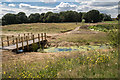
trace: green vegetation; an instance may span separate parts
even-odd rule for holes
[[[118,25],[116,25],[108,32],[108,36],[110,41],[110,44],[114,47],[118,47],[120,44],[120,36],[119,38],[120,32],[118,31],[119,27],[119,23]]]
[[[93,45],[94,43],[94,45],[99,44],[103,44],[108,43],[108,41],[107,34],[103,32],[95,34],[88,34],[90,35],[86,34],[71,34],[63,35],[54,40],[53,40],[49,42],[54,42],[65,41],[70,42],[79,43],[79,45],[85,45],[89,43],[89,44]]]
[[[110,24],[108,25],[96,25],[88,27],[90,29],[98,31],[108,32],[109,30],[113,29],[114,26]]]
[[[100,31],[107,32],[108,36],[107,34],[108,38],[107,36],[108,39],[110,44],[114,47],[118,47],[120,41],[118,40],[120,40],[118,36],[120,33],[118,31],[119,25],[117,24],[110,24],[108,25],[97,25],[88,27],[88,28],[93,30]]]
[[[13,14],[9,13],[4,15],[2,18],[2,25],[18,24],[27,23],[53,23],[68,22],[82,22],[83,18],[84,19],[86,23],[95,23],[105,21],[112,21],[112,19],[110,15],[105,14],[101,13],[97,10],[91,10],[86,13],[82,12],[84,13],[80,12],[72,11],[64,11],[57,13],[49,12],[40,14],[38,13],[31,14],[27,17],[25,13],[24,12],[20,12],[17,14]]]
[[[62,11],[64,12],[56,13],[50,12],[39,14],[40,13],[31,14],[27,17],[25,13],[24,12],[20,12],[17,14],[13,14],[9,13],[3,16],[2,19],[2,25],[19,24],[24,23],[39,23],[37,22],[41,23],[39,22],[46,23],[50,23],[57,22],[55,23],[62,22],[81,22],[82,20],[82,13],[80,12],[81,13],[74,11]]]
[[[103,18],[102,17],[100,14],[101,13],[97,10],[92,10],[88,12],[84,15],[83,19],[84,17],[86,23],[87,22],[91,22],[96,23],[97,22],[101,22]]]
[[[77,52],[73,52],[68,56],[59,57],[51,56],[51,57],[55,59],[47,58],[43,59],[45,60],[32,61],[32,62],[19,60],[15,62],[16,61],[9,60],[9,61],[5,63],[3,61],[2,65],[3,69],[2,77],[5,78],[114,78],[118,77],[118,63],[117,65],[118,52],[116,50],[108,51],[96,50],[98,51]]]
[[[116,20],[114,21],[104,21],[104,23],[107,23],[118,24],[118,21]]]
[[[63,45],[69,44],[68,48],[69,47],[74,46],[82,48],[86,48],[86,50],[80,51],[52,53],[46,53],[40,49],[37,51],[41,51],[39,52],[34,52],[23,54],[17,54],[13,55],[13,53],[9,55],[5,53],[3,55],[2,70],[3,68],[2,77],[5,78],[117,78],[118,76],[118,53],[116,49],[116,48],[119,44],[118,37],[119,33],[117,33],[118,25],[114,24],[108,24],[110,25],[104,24],[106,25],[97,25],[88,27],[89,29],[80,29],[78,30],[82,32],[86,31],[85,32],[87,33],[71,34],[61,34],[57,36],[50,36],[52,37],[47,40],[51,43],[53,43],[56,45],[60,43],[62,44],[60,44],[63,48]],[[66,32],[74,29],[77,27],[82,25],[82,23],[72,23],[32,23],[34,24],[29,24],[11,25],[3,26],[2,29],[4,33],[9,32],[9,33],[18,32],[16,33],[31,32],[38,33],[45,32],[52,35],[52,34],[57,33]],[[97,45],[102,45],[105,44],[109,44],[113,45],[113,47],[101,49],[97,47],[96,46]],[[58,14],[54,15],[48,12],[46,16],[43,16],[49,21],[51,21],[50,17],[51,18],[57,18],[54,16]],[[31,45],[33,46],[33,50],[36,51],[37,47],[36,45]],[[87,48],[90,46],[95,46],[94,50]],[[90,32],[92,32],[92,30],[88,30],[92,29],[96,30],[94,34]],[[31,19],[35,19],[32,17],[36,15],[40,16],[37,14],[33,15],[31,15]],[[41,18],[41,20],[46,21],[45,19]],[[113,23],[112,20],[111,22],[107,22],[109,23]],[[3,59],[7,56],[6,60]],[[48,18],[48,14],[51,14]],[[36,22],[38,21],[35,18]],[[85,46],[86,47],[81,47],[81,46]],[[46,14],[42,14],[40,15],[44,15]],[[68,14],[71,15],[71,13]],[[86,25],[85,22],[84,25]],[[10,53],[9,50],[8,53]]]

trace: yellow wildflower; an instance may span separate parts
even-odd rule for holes
[[[11,78],[11,76],[8,77]]]
[[[5,74],[6,74],[5,70],[4,73]]]

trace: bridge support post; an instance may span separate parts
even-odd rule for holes
[[[9,47],[9,36],[7,36],[7,41]]]
[[[14,45],[14,35],[12,35],[13,40],[12,42]]]
[[[27,35],[25,40],[26,42],[27,40]]]
[[[18,39],[16,37],[16,44],[17,52],[19,50],[18,47]]]
[[[31,34],[31,41],[32,39],[32,32]]]
[[[28,36],[26,36],[27,40],[27,49],[29,52],[29,47],[28,40]]]
[[[40,46],[40,34],[38,34],[38,40]]]
[[[29,38],[29,32],[28,34],[28,40]]]
[[[35,43],[34,38],[34,34],[32,38],[33,38],[33,45]]]
[[[24,33],[24,35],[24,42],[26,37]]]
[[[42,45],[42,49],[44,49],[43,43],[44,45],[43,40],[43,33],[41,33],[42,42],[41,47]]]
[[[3,38],[4,37],[1,37],[2,47],[3,48],[4,47]]]
[[[46,33],[44,33],[45,41],[46,39]]]
[[[20,43],[20,34],[18,35],[19,41]]]
[[[41,33],[42,43],[43,41],[43,33]]]
[[[23,37],[21,37],[22,43],[22,49],[24,49],[23,41]]]

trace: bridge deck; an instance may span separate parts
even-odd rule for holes
[[[9,50],[17,49],[16,44],[8,46],[4,46],[3,49],[1,45],[0,48],[0,49]],[[18,48],[22,47],[22,42],[19,42],[18,44]],[[28,42],[28,46],[29,45],[33,43],[33,40],[29,40]],[[24,41],[23,44],[23,46],[27,46],[27,41]],[[38,39],[39,38],[35,39],[34,40],[35,43],[39,42]],[[41,41],[41,40],[40,39],[40,41]]]

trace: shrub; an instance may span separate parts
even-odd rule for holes
[[[108,32],[108,36],[110,41],[110,44],[114,47],[118,47],[120,40],[120,36],[119,38],[120,32],[118,30],[118,25],[116,25],[112,28],[114,29],[112,29]]]

